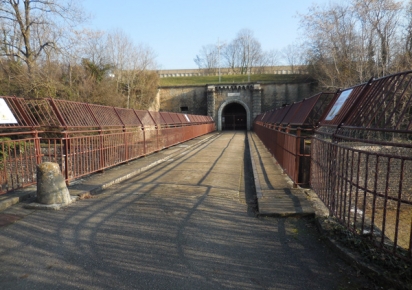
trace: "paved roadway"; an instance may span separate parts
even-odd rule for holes
[[[337,258],[322,242],[311,219],[302,218],[255,218],[254,211],[252,180],[244,132],[229,132],[214,136],[199,146],[130,179],[109,188],[94,198],[81,200],[59,211],[26,210],[19,203],[7,209],[2,213],[24,217],[14,223],[0,228],[0,289],[369,289],[370,283],[362,277],[358,277],[353,269]]]

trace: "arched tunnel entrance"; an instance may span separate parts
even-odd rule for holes
[[[222,130],[247,130],[247,115],[246,110],[241,104],[237,103],[232,103],[225,106],[222,112]]]

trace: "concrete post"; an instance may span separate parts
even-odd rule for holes
[[[57,163],[49,162],[44,162],[37,166],[37,202],[41,204],[50,205],[54,204],[65,205],[71,203],[72,199],[69,192],[59,166]]]
[[[215,86],[209,85],[211,86],[207,86],[207,115],[212,117],[215,121],[216,123],[215,108]]]
[[[252,126],[254,120],[261,112],[262,93],[262,90],[260,84],[254,84],[253,90],[252,93],[252,116],[251,120]]]

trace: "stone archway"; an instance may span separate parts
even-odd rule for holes
[[[246,130],[250,130],[250,118],[251,118],[249,106],[248,108],[247,104],[240,100],[228,100],[224,102],[223,102],[219,108],[218,113],[218,122],[217,126],[219,131],[222,131],[223,128],[222,123],[222,115],[224,111],[225,107],[231,104],[237,104],[241,105],[244,109],[246,113]]]

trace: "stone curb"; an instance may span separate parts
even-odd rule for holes
[[[249,153],[249,155],[251,159],[252,168],[254,180],[255,189],[257,198],[261,198],[263,195],[262,196],[262,191],[259,180],[256,167],[255,160],[253,157],[251,144],[250,143],[250,132],[247,132],[247,137],[246,139],[248,143]]]
[[[165,157],[157,160],[145,166],[136,169],[125,175],[123,175],[104,183],[99,185],[97,185],[93,188],[88,190],[74,189],[70,189],[70,186],[68,186],[71,195],[78,196],[89,195],[87,194],[93,195],[113,185],[121,182],[128,179],[132,178],[140,173],[145,171],[178,155],[185,151],[193,149],[199,146],[213,138],[217,138],[220,134],[220,133],[216,131],[208,134],[212,135],[193,144],[176,151]],[[0,197],[0,211],[4,210],[11,206],[29,198],[35,197],[37,188],[36,185],[35,185],[13,191],[12,191]],[[49,209],[56,209],[56,206],[52,207]],[[173,145],[178,146],[179,144]]]
[[[33,186],[33,185],[28,187],[20,189],[7,193],[2,196],[0,196],[0,211],[2,211],[13,205],[32,197],[36,196],[36,186]]]
[[[249,153],[251,160],[253,175],[254,183],[256,194],[257,199],[263,198],[264,194],[264,190],[262,189],[258,174],[257,165],[253,152],[257,151],[257,149],[252,148],[254,144],[252,144],[253,137],[250,135],[254,132],[247,132],[247,140],[249,149]],[[257,216],[262,217],[278,217],[282,218],[293,217],[301,217],[312,218],[316,216],[317,212],[315,211],[313,212],[309,211],[305,212],[287,211],[272,212],[268,213],[260,212],[260,209],[258,208]],[[302,194],[304,193],[308,195],[303,188],[297,188]],[[254,138],[259,138],[256,134]],[[313,203],[312,198],[310,198],[312,204]]]

